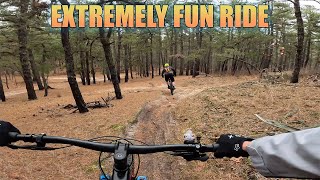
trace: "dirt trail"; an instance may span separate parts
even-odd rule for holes
[[[59,136],[72,137],[83,139],[109,134],[122,136],[123,131],[127,125],[136,122],[130,127],[128,127],[127,136],[143,141],[149,144],[165,144],[182,143],[183,132],[177,129],[182,126],[178,120],[176,108],[180,107],[181,103],[209,88],[223,86],[227,86],[239,83],[253,79],[252,77],[231,78],[225,77],[198,77],[194,78],[183,76],[177,78],[177,88],[173,96],[167,88],[165,83],[161,77],[157,77],[153,79],[140,78],[136,78],[127,83],[121,83],[121,89],[124,96],[123,100],[113,100],[113,108],[91,110],[85,114],[72,114],[62,109],[58,104],[66,104],[74,102],[68,84],[59,77],[50,78],[50,83],[55,89],[50,91],[48,97],[43,97],[41,92],[37,91],[39,94],[37,101],[27,101],[25,94],[18,95],[25,90],[22,80],[18,86],[7,91],[7,94],[12,93],[7,102],[0,104],[0,113],[3,119],[7,119],[20,128],[22,132],[45,133]],[[7,167],[0,174],[1,179],[14,179],[13,176],[17,179],[37,179],[40,177],[48,176],[48,172],[52,173],[48,179],[92,179],[92,175],[97,175],[99,171],[96,164],[96,156],[95,152],[87,151],[79,148],[79,149],[56,151],[53,155],[48,158],[42,158],[47,152],[39,156],[39,152],[28,152],[12,151],[5,149],[0,152],[6,154],[0,162],[0,166]],[[146,175],[151,179],[155,180],[160,179],[184,179],[186,166],[190,167],[182,157],[175,157],[162,153],[148,155],[141,155],[141,160],[140,175]],[[100,83],[90,86],[83,86],[79,84],[82,94],[87,102],[95,100],[110,94],[113,95],[113,87],[111,83]],[[192,106],[193,102],[189,102],[186,106]],[[23,165],[27,163],[27,170]],[[72,178],[68,177],[68,174],[72,174]],[[77,155],[71,156],[72,152]],[[19,109],[16,113],[11,113],[15,111]],[[185,112],[187,117],[189,112]],[[56,126],[58,122],[61,126]],[[11,162],[14,157],[15,161]],[[49,164],[45,166],[42,164]]]
[[[173,138],[175,133],[174,128],[176,125],[172,113],[172,109],[175,104],[176,98],[179,97],[182,92],[187,93],[184,91],[178,92],[170,97],[169,92],[163,92],[163,95],[157,100],[147,104],[145,106],[140,112],[137,118],[137,123],[128,129],[132,130],[128,132],[127,136],[135,138],[141,140],[146,143],[150,145],[157,144],[166,144]],[[172,167],[173,161],[168,159],[165,154],[154,154],[150,155],[143,155],[141,163],[141,169],[139,174],[143,174],[147,175],[151,179],[175,179],[172,171]],[[160,162],[159,159],[163,159]]]
[[[173,96],[171,96],[169,90],[162,89],[162,93],[163,92],[160,98],[145,105],[137,117],[136,124],[134,124],[130,127],[128,127],[126,136],[140,140],[150,145],[159,144],[171,144],[174,142],[180,141],[183,144],[182,134],[177,136],[182,138],[180,139],[175,139],[176,135],[175,133],[181,133],[176,131],[176,127],[178,126],[174,119],[174,111],[176,104],[181,100],[195,95],[208,88],[204,86],[200,88],[194,89],[190,87],[178,87],[175,92]],[[147,175],[151,179],[155,180],[166,179],[180,179],[179,175],[181,171],[179,165],[184,161],[178,162],[177,157],[172,157],[164,153],[156,153],[158,154],[144,155],[141,156],[141,165],[139,173],[141,175]],[[233,83],[221,85],[220,84],[216,86],[227,86],[239,83],[238,81],[237,83]]]

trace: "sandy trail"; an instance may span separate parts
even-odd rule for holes
[[[122,87],[121,89],[124,93],[127,92],[139,92],[146,91],[144,92],[156,91],[160,89],[165,87],[165,84],[162,82],[161,84],[157,83],[155,86],[155,84],[150,82],[146,85],[148,86],[132,87]],[[49,85],[56,89],[67,89],[71,88],[69,86],[67,77],[63,76],[52,76],[54,77],[49,77]],[[20,87],[12,88],[6,91],[5,93],[6,97],[11,97],[16,95],[25,94],[27,93],[26,89],[24,85]],[[115,89],[111,88],[107,88],[109,89],[96,90],[95,93],[113,93]],[[103,83],[104,79],[101,77],[96,77],[96,83]],[[77,81],[80,88],[82,87],[81,80],[80,78],[77,78]],[[38,85],[34,84],[35,91],[39,91],[37,86]],[[93,92],[88,93],[84,92],[82,92],[83,95],[90,94]],[[106,83],[106,84],[111,86],[111,83]],[[122,85],[124,83],[121,83],[121,87]],[[91,82],[92,84],[92,80],[91,78]]]
[[[208,88],[204,86],[195,89],[189,86],[190,87],[177,87],[177,88],[173,96],[171,96],[169,90],[162,88],[162,94],[160,98],[145,105],[137,117],[137,123],[127,128],[127,132],[126,136],[140,140],[150,145],[161,144],[173,144],[174,141],[183,143],[183,134],[177,136],[182,138],[180,139],[175,139],[176,135],[176,128],[178,125],[174,119],[174,111],[175,107],[179,101],[198,94]],[[184,160],[180,161],[178,159],[183,159],[180,157],[173,157],[164,153],[158,153],[156,154],[152,154],[140,156],[141,158],[141,162],[139,174],[142,175],[147,175],[151,180],[172,179],[181,179],[180,174],[181,170],[180,169],[179,164],[184,163]],[[217,86],[227,86],[240,83],[238,82]]]

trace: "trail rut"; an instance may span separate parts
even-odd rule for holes
[[[137,119],[137,123],[130,127],[127,136],[140,140],[150,145],[159,144],[166,144],[170,141],[175,137],[175,129],[176,124],[173,116],[173,111],[176,99],[179,95],[178,93],[173,96],[162,95],[161,98],[145,105],[138,115]],[[147,175],[151,179],[177,179],[177,174],[174,172],[179,172],[174,165],[175,161],[167,155],[163,153],[154,154],[146,155],[141,156],[141,166],[139,174],[143,174]],[[176,169],[173,173],[172,169]]]
[[[137,115],[136,123],[127,128],[126,136],[140,140],[150,145],[161,144],[172,144],[176,142],[180,142],[183,143],[183,134],[176,136],[176,133],[181,133],[176,131],[177,124],[174,117],[174,111],[175,107],[180,100],[193,96],[208,88],[209,87],[204,87],[193,89],[189,87],[181,87],[177,88],[173,96],[171,96],[169,90],[165,89],[162,90],[162,94],[160,98],[145,105]],[[185,161],[180,157],[173,157],[164,153],[157,153],[140,156],[141,162],[139,173],[141,175],[147,175],[149,179],[155,180],[170,179],[181,179],[180,174],[180,164],[185,164]],[[241,82],[221,85],[219,86],[228,86]],[[181,137],[181,139],[176,139],[176,137]]]
[[[162,90],[162,94],[159,99],[149,103],[144,106],[139,113],[136,121],[137,123],[128,128],[126,136],[138,139],[150,145],[159,144],[171,144],[176,136],[175,128],[177,125],[174,119],[174,109],[178,101],[185,98],[196,94],[202,91],[203,89],[193,90],[189,88],[185,88],[181,87],[171,96],[168,90]],[[151,179],[155,180],[159,179],[179,179],[179,171],[175,165],[177,159],[168,155],[164,153],[156,153],[158,154],[142,155],[141,158],[141,167],[139,173],[146,175]],[[181,139],[181,143],[184,141]]]

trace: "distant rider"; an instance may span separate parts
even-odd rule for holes
[[[168,88],[169,90],[170,88],[168,81],[170,79],[173,84],[173,88],[175,89],[175,85],[174,80],[175,82],[174,76],[176,76],[176,72],[174,68],[169,65],[169,63],[166,63],[164,66],[164,68],[162,72],[162,77],[164,77],[166,82],[167,82]]]

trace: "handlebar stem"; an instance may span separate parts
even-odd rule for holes
[[[114,164],[116,171],[123,171],[127,169],[127,156],[128,156],[127,152],[128,148],[128,144],[117,143],[117,144],[114,154]]]
[[[128,154],[129,144],[125,144],[118,142],[115,147],[114,156],[114,164],[112,180],[126,180],[130,179],[130,165],[132,164],[128,164]]]

